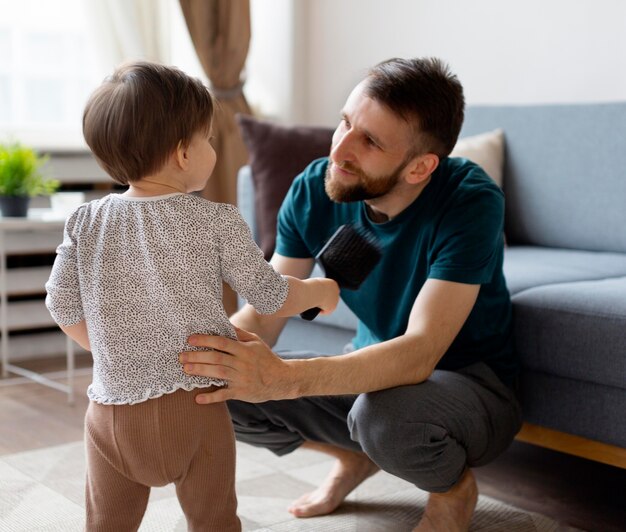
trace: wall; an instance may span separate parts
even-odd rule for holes
[[[392,56],[439,56],[447,61],[464,83],[468,104],[583,102],[626,100],[626,3],[621,0],[528,0],[524,2],[491,0],[293,0],[290,31],[297,36],[290,52],[304,69],[298,73],[300,86],[297,105],[291,100],[288,106],[276,105],[271,114],[285,121],[329,125],[335,125],[339,111],[352,87],[372,64]],[[295,82],[292,68],[281,82],[276,76],[270,83],[284,88]],[[276,8],[278,0],[264,0],[266,8]],[[264,24],[257,32],[269,32]],[[305,23],[305,32],[297,31]]]

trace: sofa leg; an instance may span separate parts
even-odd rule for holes
[[[524,423],[520,431],[516,436],[516,440],[569,454],[626,469],[626,449],[558,431],[529,423]]]

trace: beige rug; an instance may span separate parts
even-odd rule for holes
[[[312,490],[325,476],[332,462],[323,455],[302,449],[280,459],[265,450],[238,443],[238,463],[237,482],[240,517],[245,531],[268,532],[296,531],[335,532],[409,532],[419,519],[426,500],[426,494],[408,483],[381,472],[370,478],[355,490],[341,508],[331,516],[295,520],[286,510],[289,502],[300,494]],[[76,532],[83,530],[84,455],[82,441],[59,446],[0,457],[0,532],[38,531]],[[543,516],[520,510],[481,495],[470,530],[488,532],[572,531]],[[140,529],[144,532],[185,532],[186,525],[172,487],[153,489],[148,510]]]

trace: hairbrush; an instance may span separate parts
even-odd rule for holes
[[[315,258],[323,267],[326,277],[335,280],[341,288],[356,290],[367,277],[378,263],[382,255],[382,249],[376,237],[364,228],[348,224],[339,227],[322,248]],[[315,307],[302,312],[300,316],[306,320],[313,320],[322,309]]]

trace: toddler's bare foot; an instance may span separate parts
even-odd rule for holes
[[[336,457],[336,461],[328,476],[320,486],[312,492],[306,494],[294,501],[287,510],[297,517],[309,517],[329,514],[337,508],[351,491],[367,478],[377,472],[379,468],[363,453],[345,450],[323,444],[314,444],[308,443],[306,447],[321,451]]]
[[[457,484],[450,491],[443,493],[431,493],[428,500],[423,517],[413,532],[466,532],[469,528],[473,513],[477,503],[478,495],[478,490],[476,482],[471,470],[467,469]]]

